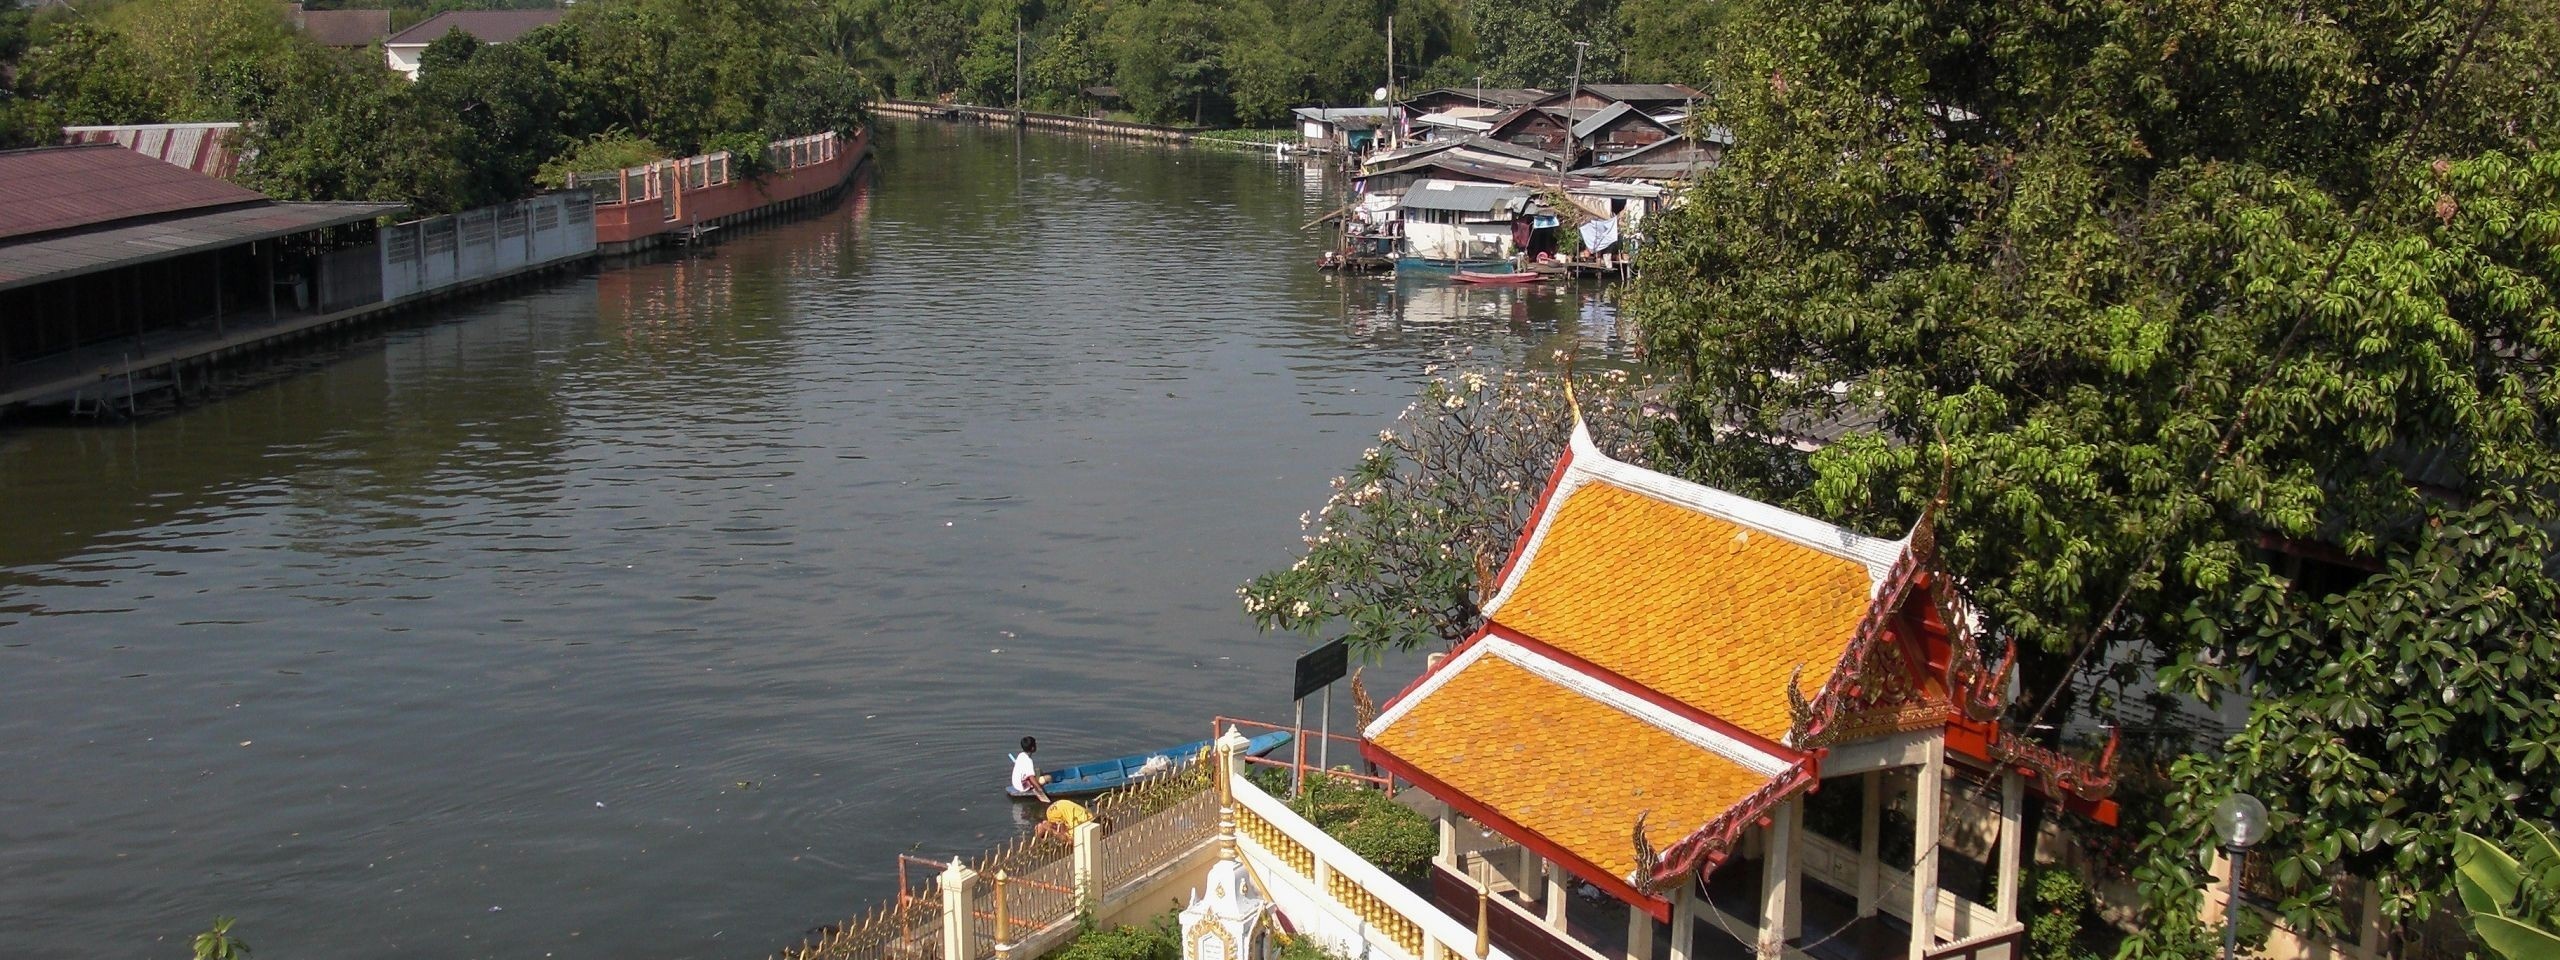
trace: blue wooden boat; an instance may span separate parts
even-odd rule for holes
[[[1090,796],[1134,782],[1133,776],[1152,758],[1163,756],[1177,766],[1191,762],[1209,750],[1214,741],[1204,739],[1172,746],[1153,751],[1042,772],[1051,779],[1044,789],[1053,798]],[[1252,737],[1242,752],[1248,756],[1263,756],[1289,743],[1293,735],[1285,730]]]

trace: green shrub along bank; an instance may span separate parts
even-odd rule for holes
[[[416,83],[387,70],[380,51],[327,49],[293,29],[269,0],[105,0],[68,8],[0,13],[0,148],[56,142],[60,125],[243,120],[251,126],[242,146],[255,154],[238,179],[281,200],[400,200],[422,215],[510,200],[567,174],[829,130],[849,132],[861,126],[876,87],[842,56],[839,39],[801,25],[825,20],[823,0],[738,0],[710,5],[684,0],[585,0],[568,9],[563,20],[494,47],[451,33],[425,49]],[[761,163],[761,149],[739,153],[749,164]]]
[[[1291,809],[1368,862],[1408,885],[1423,883],[1438,846],[1437,826],[1428,818],[1396,801],[1391,795],[1371,787],[1322,775],[1309,775],[1299,796],[1287,803]],[[1289,772],[1278,768],[1258,767],[1247,776],[1273,796],[1286,797],[1289,791]]]
[[[1180,960],[1181,948],[1176,913],[1168,913],[1143,926],[1122,926],[1104,928],[1087,924],[1077,937],[1049,956],[1051,960]]]

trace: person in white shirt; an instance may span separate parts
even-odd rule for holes
[[[1032,797],[1044,803],[1052,801],[1043,788],[1051,777],[1037,773],[1034,758],[1037,746],[1035,737],[1025,736],[1020,741],[1021,752],[1013,756],[1011,777],[1008,788],[1010,794],[1017,797]]]

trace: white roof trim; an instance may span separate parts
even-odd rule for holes
[[[1578,419],[1571,434],[1569,463],[1543,513],[1498,592],[1482,607],[1487,620],[1498,620],[1498,613],[1528,573],[1562,503],[1584,484],[1597,481],[1762,532],[1826,554],[1859,563],[1869,571],[1871,592],[1880,586],[1909,545],[1908,536],[1894,541],[1866,536],[1817,519],[1714,488],[1615,460],[1600,451]]]
[[[1690,720],[1614,686],[1531,651],[1500,636],[1486,635],[1458,656],[1455,662],[1444,664],[1409,695],[1399,699],[1362,731],[1372,741],[1424,701],[1432,697],[1452,678],[1487,656],[1497,657],[1583,697],[1627,715],[1765,777],[1776,777],[1792,766],[1789,760],[1754,747],[1727,733]]]

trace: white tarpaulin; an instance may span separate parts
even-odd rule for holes
[[[1604,220],[1596,220],[1584,223],[1579,229],[1584,248],[1588,251],[1597,252],[1605,250],[1619,242],[1619,227],[1615,218]]]

